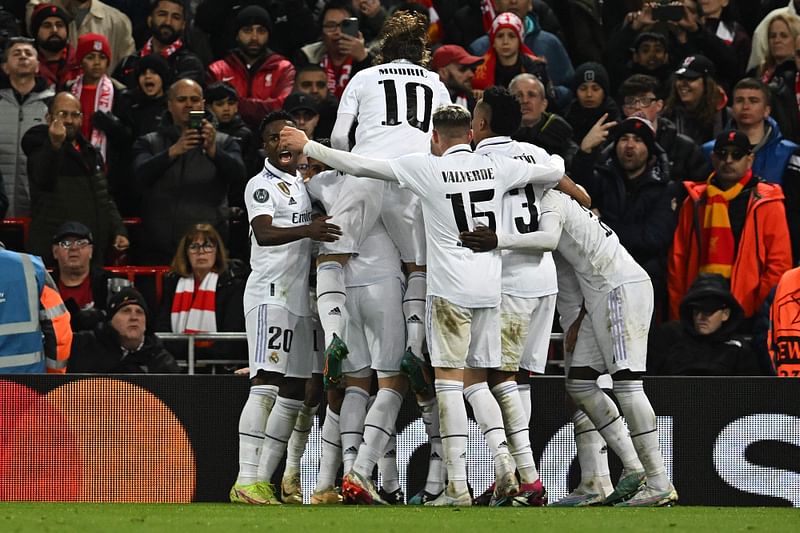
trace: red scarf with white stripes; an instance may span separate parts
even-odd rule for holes
[[[176,333],[217,332],[215,308],[215,295],[218,279],[218,274],[210,271],[204,278],[196,290],[194,276],[182,277],[178,281],[171,309],[171,321],[172,331]]]
[[[335,67],[328,54],[326,54],[320,64],[325,71],[327,77],[328,89],[331,93],[335,95],[337,99],[340,99],[345,88],[349,81],[352,70],[352,66],[353,60],[351,56],[348,56],[344,63],[339,67]]]
[[[170,57],[174,53],[183,47],[183,41],[179,38],[172,43],[166,46],[161,49],[160,55],[166,59]],[[153,42],[152,36],[143,46],[140,52],[140,57],[144,57],[153,53],[154,50],[152,42]]]

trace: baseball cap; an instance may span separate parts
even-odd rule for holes
[[[93,237],[90,229],[82,223],[75,221],[67,221],[60,225],[57,229],[53,237],[53,244],[58,243],[66,237],[71,236],[88,239],[92,244],[93,240]]]
[[[316,102],[314,98],[307,94],[298,92],[296,92],[291,94],[285,99],[283,107],[284,110],[291,114],[298,111],[307,110],[315,114],[319,114],[319,110]]]
[[[710,76],[714,76],[715,72],[714,64],[706,57],[702,55],[693,55],[685,58],[682,63],[675,73],[677,76],[692,79],[700,78],[707,75]]]
[[[483,58],[469,54],[464,48],[458,45],[449,44],[437,48],[433,55],[430,65],[433,70],[444,67],[454,62],[463,65],[474,66],[483,62]]]
[[[748,136],[742,132],[738,130],[729,129],[722,132],[716,137],[713,149],[716,150],[720,150],[728,146],[731,146],[749,153],[752,149]]]

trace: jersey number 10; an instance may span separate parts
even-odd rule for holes
[[[426,133],[430,130],[432,112],[433,90],[428,86],[415,82],[407,82],[404,87],[406,102],[406,120],[409,125]],[[396,126],[402,123],[399,119],[398,114],[398,98],[395,80],[388,79],[377,82],[382,85],[385,93],[386,117],[382,124],[385,126]],[[418,89],[422,89],[422,95],[424,99],[424,107],[422,120],[418,116]]]

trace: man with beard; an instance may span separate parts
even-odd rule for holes
[[[137,81],[135,77],[136,68],[141,58],[152,54],[159,55],[165,59],[169,65],[171,76],[173,80],[188,78],[194,80],[202,85],[205,81],[205,71],[203,63],[199,57],[189,50],[184,40],[186,21],[184,6],[182,0],[156,0],[151,3],[151,7],[147,22],[151,37],[146,42],[139,52],[124,58],[114,73],[114,77],[129,87],[135,87]]]
[[[49,85],[54,85],[57,90],[63,88],[67,82],[76,77],[79,73],[75,59],[75,49],[67,42],[70,17],[64,10],[52,4],[40,4],[34,10],[31,20],[31,35],[35,38],[39,59],[39,74]]]
[[[457,45],[443,45],[437,49],[433,55],[430,66],[431,70],[436,71],[450,93],[452,102],[467,108],[471,113],[474,108],[476,101],[473,95],[472,81],[475,68],[484,61],[481,57],[473,56]]]
[[[285,99],[291,92],[295,76],[294,66],[284,57],[272,51],[267,47],[272,27],[272,22],[268,12],[259,6],[248,6],[239,11],[235,18],[236,40],[237,46],[223,59],[209,65],[209,76],[211,80],[227,82],[234,87],[239,95],[239,110],[242,117],[251,129],[256,130],[262,118],[267,112],[281,108]]]

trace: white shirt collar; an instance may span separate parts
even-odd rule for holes
[[[512,141],[511,137],[507,136],[492,136],[484,139],[478,143],[475,149],[476,152],[482,149],[488,148],[492,146],[506,144]]]
[[[279,169],[270,163],[268,159],[265,158],[264,163],[264,171],[268,173],[271,176],[276,177],[290,184],[294,184],[298,179],[301,179],[298,174],[290,174],[284,171]]]
[[[468,152],[472,153],[472,147],[468,144],[457,144],[452,146],[445,151],[442,155],[443,156],[449,155],[453,153],[462,152]]]

